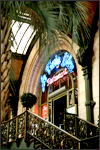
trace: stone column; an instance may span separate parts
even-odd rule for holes
[[[87,121],[88,121],[92,123],[94,123],[93,108],[95,104],[95,103],[92,98],[93,97],[92,94],[92,66],[91,62],[93,54],[93,50],[91,46],[86,49],[81,48],[79,49],[77,55],[76,53],[76,57],[78,61],[78,62],[82,67],[83,74],[85,82],[85,95],[86,99],[85,103],[86,109],[86,115],[87,119],[86,117]]]
[[[86,113],[87,121],[94,123],[93,108],[95,103],[92,98],[92,67],[90,66],[86,66],[82,68],[83,72],[83,74],[85,82],[85,94],[86,100],[85,104],[86,108]]]

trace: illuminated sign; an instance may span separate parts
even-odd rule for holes
[[[52,62],[51,59],[49,61],[46,66],[45,70],[48,74],[49,75],[50,75],[52,70],[57,66],[60,65],[61,61],[61,57],[57,57],[57,55],[55,55],[55,58]]]
[[[74,65],[72,61],[72,55],[68,55],[70,54],[67,52],[65,52],[62,63],[61,64],[62,67],[67,67],[70,73],[72,73],[75,66]]]
[[[42,92],[46,91],[45,90],[46,83],[47,79],[47,76],[45,74],[42,76],[41,77],[42,88]]]
[[[47,104],[46,104],[42,106],[41,111],[41,117],[44,119],[48,118],[47,117]]]
[[[52,77],[54,78],[48,78],[47,81],[47,86],[48,86],[54,82],[61,78],[65,75],[69,73],[68,72],[66,68],[65,69],[65,70],[57,75],[55,76]]]
[[[49,75],[50,75],[53,69],[59,65],[62,67],[66,67],[70,73],[72,73],[75,66],[74,65],[74,64],[72,60],[73,56],[71,55],[67,52],[66,53],[65,51],[64,56],[59,56],[55,55],[55,58],[52,60],[50,59],[47,64],[45,68],[45,70],[48,74]],[[45,73],[42,77],[41,75],[42,92],[46,91],[45,90],[46,83],[48,86],[51,84],[55,81],[56,81],[63,76],[63,73],[59,75],[55,77],[54,76],[51,80],[50,78],[48,79]]]

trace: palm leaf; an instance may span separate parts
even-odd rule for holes
[[[40,45],[39,50],[41,50],[41,46],[44,42],[44,45],[48,44],[48,43],[54,34],[56,34],[55,30],[57,30],[60,35],[62,35],[62,31],[67,35],[69,35],[72,31],[72,41],[74,41],[80,45],[82,44],[82,47],[85,47],[84,39],[80,40],[80,35],[82,36],[81,30],[83,29],[85,39],[88,40],[90,39],[90,31],[87,26],[89,26],[89,25],[86,19],[83,18],[86,18],[86,14],[88,11],[87,7],[88,6],[88,2],[85,3],[86,5],[86,7],[83,3],[79,2],[59,1],[61,2],[55,1],[57,2],[53,2],[47,1],[49,2],[41,1],[43,2],[37,1],[33,1],[35,2],[29,1],[20,2],[12,1],[10,2],[4,3],[4,4],[8,9],[9,7],[9,12],[10,12],[15,15],[11,16],[16,20],[21,15],[25,16],[23,15],[29,14],[29,16],[31,19],[31,23],[33,26],[35,31],[37,29],[39,33],[39,37],[41,37]],[[46,35],[45,33],[47,33],[47,37]],[[75,18],[79,17],[78,18],[78,19]],[[43,36],[40,35],[43,34]],[[58,36],[57,36],[58,38],[60,37]],[[45,38],[43,37],[45,36]],[[66,40],[68,40],[67,38]]]
[[[11,34],[10,41],[15,41],[13,42],[17,44],[16,53],[18,50],[18,48],[22,40],[22,38],[18,44],[15,40],[18,33],[23,24],[23,23],[27,23],[34,28],[33,29],[31,36],[28,38],[31,39],[32,37],[31,43],[27,50],[26,54],[26,58],[24,62],[26,61],[29,55],[32,48],[39,38],[39,54],[41,53],[44,48],[44,52],[45,52],[44,56],[46,59],[43,60],[43,64],[48,61],[50,54],[51,56],[52,51],[51,50],[53,46],[54,48],[54,53],[55,51],[55,47],[58,46],[58,49],[62,46],[60,42],[61,39],[65,44],[65,40],[66,41],[73,46],[73,42],[84,48],[86,48],[91,38],[91,27],[89,23],[88,22],[89,6],[89,2],[85,1],[86,2],[78,1],[2,1],[1,4],[1,12],[3,16],[5,16],[6,20],[14,20],[14,23],[19,22],[19,26],[18,30],[15,35]],[[13,70],[11,70],[11,76],[10,80],[11,84],[11,88],[14,94],[17,92],[13,89],[17,87],[15,82]],[[72,37],[72,42],[71,44],[68,37]],[[24,47],[22,54],[24,53],[25,49]],[[33,34],[35,33],[36,31],[36,33],[33,38]],[[22,72],[22,71],[21,71],[20,76],[21,78]],[[25,34],[27,30],[23,33]],[[24,63],[23,67],[26,64]],[[17,67],[19,67],[17,63]],[[27,45],[26,43],[25,48]],[[45,57],[45,56],[49,56],[47,57]],[[13,23],[12,26],[14,25]]]

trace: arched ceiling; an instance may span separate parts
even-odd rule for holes
[[[33,38],[36,33],[36,30],[34,33],[34,30],[30,23],[30,19],[27,13],[27,16],[25,13],[25,16],[20,16],[19,21],[18,21],[15,23],[13,19],[12,24],[12,33],[11,37],[14,37],[15,41],[12,43],[14,44],[11,49],[14,52],[22,54],[26,54],[26,53],[31,42]],[[95,12],[96,12],[96,8],[97,8],[98,1],[80,1],[82,2],[78,2],[78,3],[83,5],[85,10],[85,7],[89,7],[88,8],[86,11],[86,18],[89,24],[92,25],[93,20]],[[20,29],[19,27],[20,25]]]
[[[30,20],[29,16],[26,15],[22,17],[20,15],[19,21],[20,19],[19,24],[17,21],[14,25],[14,21],[11,23],[13,23],[12,30],[12,36],[10,36],[15,38],[15,41],[12,43],[14,44],[11,49],[14,53],[20,53],[22,55],[26,55],[23,60],[23,64],[20,75],[20,81],[21,83],[21,79],[25,65],[27,60],[32,48],[33,48],[34,43],[35,39],[34,41],[34,35],[36,35],[36,30],[35,32],[33,28],[32,28],[30,24]],[[97,7],[98,1],[81,1],[82,5],[85,6],[85,5],[88,7],[88,12],[89,10],[90,14],[89,16],[87,11],[86,15],[87,14],[86,16],[88,17],[86,17],[88,21],[90,24],[91,26],[92,24],[95,12]],[[89,4],[87,6],[86,4],[86,3]],[[20,28],[17,27],[20,26]]]

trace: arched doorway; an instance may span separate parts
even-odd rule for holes
[[[44,69],[44,71],[42,75],[41,76],[41,85],[42,89],[40,101],[40,109],[39,107],[40,115],[45,119],[46,119],[51,122],[58,126],[64,124],[64,120],[67,112],[68,113],[77,114],[78,116],[77,103],[78,103],[77,98],[77,69],[76,64],[72,55],[66,51],[65,50],[57,51],[57,52],[51,56]]]

